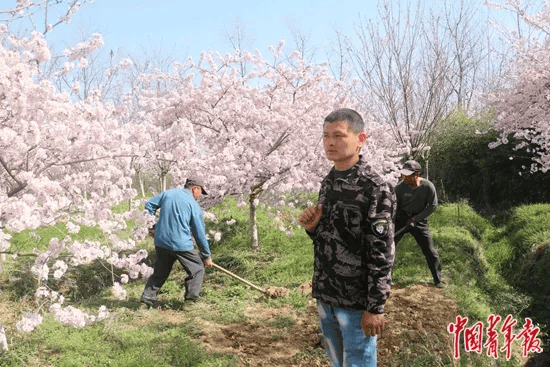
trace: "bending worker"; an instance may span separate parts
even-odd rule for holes
[[[420,247],[425,257],[433,277],[435,286],[439,288],[443,288],[439,256],[434,246],[434,242],[429,230],[429,225],[427,219],[437,208],[437,197],[436,190],[433,184],[420,176],[421,165],[417,162],[412,160],[405,162],[400,172],[402,176],[402,180],[397,185],[395,190],[397,201],[397,210],[395,222],[395,227],[398,232],[401,228],[407,227],[404,231],[395,236],[395,244],[397,245],[405,233],[409,233],[413,236]]]
[[[155,226],[155,233],[154,240],[156,255],[156,260],[154,266],[154,272],[148,280],[141,298],[141,302],[151,305],[155,304],[157,294],[167,279],[176,260],[180,263],[186,272],[185,285],[185,300],[196,301],[200,298],[200,291],[205,271],[205,265],[212,267],[209,244],[206,238],[204,221],[202,213],[197,201],[202,195],[206,195],[202,182],[195,178],[188,178],[183,189],[173,189],[165,191],[146,202],[145,208],[151,215],[155,215],[156,211],[160,208],[160,216],[158,222]],[[192,236],[196,239],[200,252],[195,252]]]

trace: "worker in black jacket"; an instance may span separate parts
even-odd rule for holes
[[[420,247],[425,257],[433,277],[435,286],[439,288],[443,288],[441,269],[438,252],[435,248],[432,236],[431,236],[427,219],[437,208],[437,196],[435,186],[428,180],[420,177],[421,164],[413,160],[408,160],[403,166],[400,172],[402,176],[402,180],[398,183],[395,190],[397,200],[396,231],[406,228],[395,237],[395,244],[397,245],[405,233],[409,233],[413,236]]]

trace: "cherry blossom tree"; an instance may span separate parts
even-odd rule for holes
[[[80,327],[107,316],[105,308],[100,308],[98,316],[88,315],[70,306],[63,307],[63,298],[49,287],[49,280],[61,278],[69,268],[101,260],[120,272],[128,272],[128,277],[134,279],[140,276],[148,277],[153,269],[141,263],[148,253],[142,249],[134,254],[126,254],[135,248],[136,242],[144,238],[151,223],[144,213],[136,208],[121,215],[112,214],[111,207],[123,200],[133,198],[137,192],[130,187],[132,174],[129,161],[133,154],[124,129],[119,129],[117,121],[117,109],[93,97],[79,103],[71,102],[68,93],[58,93],[49,81],[35,79],[36,65],[27,61],[36,57],[36,53],[10,51],[0,48],[0,185],[3,189],[0,193],[0,252],[19,256],[19,250],[10,248],[11,233],[65,221],[66,232],[63,240],[53,239],[45,251],[33,253],[36,258],[30,270],[37,287],[35,298],[39,310],[46,305],[58,321]],[[78,233],[81,225],[97,226],[103,230],[105,241],[77,241],[72,238],[72,233]],[[31,312],[18,323],[18,330],[30,331],[43,320],[39,313]],[[136,219],[138,224],[132,238],[121,240],[116,233],[126,228],[126,220]],[[123,297],[122,290],[114,284],[117,297]]]
[[[197,63],[190,58],[184,63],[175,63],[171,72],[157,70],[139,77],[139,88],[130,88],[131,93],[118,99],[116,105],[106,100],[102,83],[111,83],[108,77],[94,88],[79,91],[80,84],[66,82],[69,74],[84,76],[89,63],[87,57],[103,45],[102,37],[98,34],[66,50],[62,67],[50,66],[52,55],[43,32],[34,31],[29,37],[14,37],[6,27],[0,27],[1,36],[5,43],[0,49],[0,188],[0,253],[21,257],[19,249],[10,247],[10,236],[15,232],[63,222],[61,237],[52,239],[45,250],[35,252],[30,273],[35,280],[34,299],[38,310],[49,310],[59,322],[79,327],[108,317],[108,309],[100,306],[97,315],[89,315],[69,305],[64,306],[64,297],[54,285],[74,268],[98,262],[112,273],[113,297],[124,299],[126,295],[123,285],[131,279],[150,276],[152,269],[143,263],[148,252],[136,249],[136,244],[144,239],[154,219],[138,209],[139,200],[130,205],[129,210],[121,214],[112,213],[112,206],[136,196],[131,181],[136,172],[157,167],[165,189],[168,174],[178,183],[191,174],[204,173],[211,195],[221,198],[229,193],[246,196],[250,205],[251,246],[259,248],[255,212],[262,194],[268,191],[285,192],[292,189],[315,190],[332,164],[326,160],[322,143],[323,118],[334,109],[345,106],[360,109],[357,101],[349,96],[350,86],[331,77],[326,66],[309,63],[297,52],[283,55],[283,43],[272,49],[270,61],[255,53],[238,50],[233,54],[204,53]],[[397,146],[388,129],[372,122],[366,131],[370,137],[364,154],[375,167],[391,176]],[[44,320],[40,311],[32,311],[16,324],[19,331],[31,331]],[[98,227],[104,232],[101,240],[78,241],[74,238],[83,226]],[[137,223],[129,238],[121,239],[118,234],[130,219]],[[130,61],[124,59],[110,70],[114,74],[131,67]],[[52,81],[46,78],[62,78],[65,82]],[[219,240],[220,234],[215,232],[213,240]],[[373,120],[364,112],[367,121]],[[56,69],[58,73],[44,73]]]
[[[58,321],[81,327],[87,323],[103,319],[108,313],[103,306],[97,316],[86,314],[70,306],[63,307],[63,297],[51,288],[52,278],[59,279],[71,268],[97,261],[109,264],[112,270],[115,297],[124,297],[124,291],[115,280],[150,276],[152,269],[141,262],[148,255],[144,249],[132,254],[138,241],[145,237],[151,220],[136,206],[123,214],[114,214],[111,210],[113,205],[134,197],[137,192],[131,187],[133,171],[130,160],[137,155],[126,127],[118,122],[124,114],[124,108],[104,101],[99,90],[92,91],[78,102],[71,99],[71,94],[44,77],[42,66],[51,61],[51,52],[42,33],[35,31],[28,37],[14,37],[5,25],[0,25],[0,36],[5,42],[0,48],[0,188],[0,268],[8,253],[17,260],[21,249],[13,248],[9,241],[14,232],[65,222],[64,238],[51,240],[46,250],[28,254],[36,257],[30,270],[37,287],[34,297],[38,309],[49,309]],[[78,60],[79,64],[85,64],[86,57],[103,44],[100,34],[65,51],[64,56],[69,63]],[[76,241],[73,237],[82,226],[98,226],[104,233],[103,241]],[[39,312],[31,312],[16,325],[20,331],[30,331],[43,320]],[[131,238],[121,240],[117,234],[126,228],[126,221],[135,218],[137,225]],[[20,4],[32,6],[31,2],[19,1]],[[38,3],[47,7],[49,1]]]
[[[110,203],[110,198],[132,195],[133,191],[124,191],[117,183],[126,183],[126,167],[106,164],[102,167],[97,163],[119,157],[129,157],[131,153],[124,142],[125,138],[117,128],[116,109],[112,106],[101,104],[93,97],[81,103],[72,103],[67,93],[57,93],[51,83],[45,80],[35,82],[36,66],[28,62],[30,54],[0,49],[1,54],[0,61],[0,102],[2,106],[0,114],[0,158],[2,187],[7,188],[1,195],[2,211],[0,219],[9,230],[16,231],[54,222],[59,210],[77,210],[91,200],[91,195],[97,193],[100,198],[93,198],[97,206]]]
[[[280,61],[284,44],[282,41],[277,49],[271,47],[272,61],[265,60],[259,52],[252,53],[237,51],[233,54],[203,53],[198,63],[191,59],[179,66],[186,72],[158,75],[154,78],[161,78],[174,87],[159,97],[150,98],[148,116],[158,124],[170,127],[178,121],[187,121],[193,126],[197,140],[196,149],[191,161],[186,159],[187,167],[181,171],[183,175],[195,172],[209,172],[205,177],[213,194],[221,196],[234,193],[247,196],[250,207],[251,242],[252,248],[258,248],[255,210],[262,193],[266,191],[287,191],[291,189],[315,190],[330,166],[325,157],[321,137],[324,117],[334,109],[352,103],[349,97],[349,86],[336,80],[328,73],[326,65],[315,65],[304,60],[298,52],[291,54],[289,63]],[[241,66],[244,61],[252,67],[244,76]],[[381,165],[381,161],[372,162]]]
[[[13,23],[22,20],[26,21],[29,29],[32,31],[36,31],[44,35],[50,32],[56,27],[64,23],[70,23],[73,15],[81,9],[89,0],[69,0],[65,2],[62,0],[40,0],[36,1],[24,0],[11,1],[15,3],[15,7],[4,10],[0,10],[0,23],[4,24],[8,27]]]
[[[541,171],[546,172],[550,167],[550,61],[550,7],[547,2],[540,11],[534,14],[526,14],[519,1],[508,2],[502,5],[492,3],[489,5],[498,7],[502,9],[515,11],[526,24],[534,28],[539,33],[530,33],[530,38],[518,32],[509,32],[510,42],[516,53],[516,59],[506,76],[506,87],[489,95],[489,101],[494,105],[496,121],[494,127],[501,133],[498,140],[490,144],[490,148],[507,143],[512,136],[520,143],[515,147],[518,149],[526,147],[527,151],[533,155],[533,163],[530,168],[531,172]]]

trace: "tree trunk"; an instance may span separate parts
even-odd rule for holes
[[[132,198],[129,198],[128,201],[128,210],[129,212],[132,208]],[[128,184],[128,189],[132,189],[132,184]]]
[[[259,246],[257,226],[256,215],[256,207],[255,202],[254,204],[255,198],[251,193],[250,198],[250,243],[253,250],[255,251],[259,250]]]
[[[145,198],[144,184],[143,180],[143,176],[141,172],[139,172],[138,175],[138,179],[141,192],[143,198]]]
[[[251,188],[251,193],[249,197],[250,209],[250,241],[252,249],[255,251],[259,250],[258,230],[257,226],[256,215],[256,205],[255,200],[260,196],[263,191],[262,186],[263,182]]]
[[[167,182],[167,175],[163,173],[161,173],[160,182],[161,188],[161,192],[167,191],[166,190]]]

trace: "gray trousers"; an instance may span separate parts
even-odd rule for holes
[[[156,260],[154,266],[154,272],[148,280],[142,296],[151,299],[156,299],[157,294],[167,279],[171,272],[174,263],[177,259],[182,266],[186,273],[185,284],[185,298],[191,298],[198,297],[200,292],[201,287],[205,272],[204,265],[200,257],[195,250],[189,251],[175,251],[155,246],[156,256]]]

